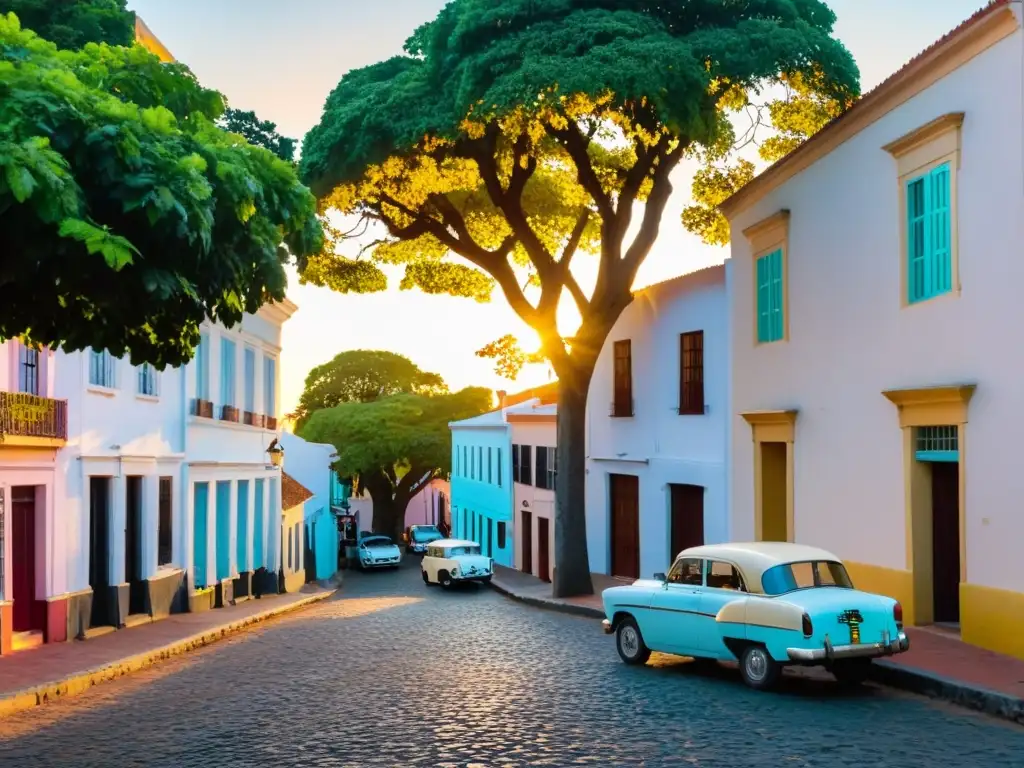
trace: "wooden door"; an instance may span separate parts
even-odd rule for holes
[[[538,517],[538,576],[544,581],[551,582],[550,559],[549,526],[550,522],[548,518]]]
[[[526,573],[533,573],[533,560],[532,513],[523,510],[521,525],[522,571]]]
[[[90,482],[90,543],[89,560],[90,586],[93,591],[91,626],[104,626],[114,624],[113,617],[114,608],[111,604],[109,569],[110,545],[109,506],[109,495],[110,479],[105,477],[91,477]]]
[[[145,612],[146,592],[142,571],[142,544],[141,540],[142,524],[142,477],[130,476],[126,478],[126,516],[125,539],[125,580],[129,585],[129,614],[141,614]]]
[[[959,597],[960,569],[959,479],[958,464],[954,462],[937,462],[932,464],[933,560],[934,622],[958,623],[960,619]]]
[[[13,591],[13,629],[17,632],[33,630],[33,605],[36,597],[35,590],[36,551],[35,540],[35,501],[19,500],[16,495],[12,500],[12,547],[13,561],[12,565]]]
[[[705,490],[702,486],[675,484],[670,486],[671,500],[671,550],[668,557],[671,562],[684,549],[704,545],[704,496]]]
[[[611,575],[626,578],[639,578],[639,484],[637,476],[627,475],[610,475],[611,535]]]

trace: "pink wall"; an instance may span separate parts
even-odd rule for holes
[[[444,495],[446,519],[450,520],[450,502],[451,494],[449,481],[437,478],[411,499],[406,510],[405,527],[420,524],[429,524],[433,522],[432,518],[433,510],[437,508],[440,501],[439,497]],[[368,495],[351,498],[350,503],[353,511],[358,512],[360,531],[373,531],[372,512],[373,506],[372,501]]]

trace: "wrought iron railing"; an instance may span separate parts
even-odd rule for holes
[[[58,439],[67,440],[67,401],[52,399],[24,393],[0,392],[0,438],[13,436]]]

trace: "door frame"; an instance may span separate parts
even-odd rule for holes
[[[39,589],[38,574],[40,570],[40,559],[45,557],[45,547],[40,552],[40,509],[37,486],[18,486],[10,485],[7,492],[9,497],[7,511],[10,518],[10,551],[12,556],[10,560],[11,592],[9,599],[13,602],[12,627],[16,618],[27,614],[27,627],[13,630],[16,632],[29,631],[40,631],[45,629],[45,615],[40,619],[38,606],[39,598]],[[17,553],[14,531],[17,508],[30,503],[24,499],[15,500],[14,490],[16,488],[32,488],[31,512],[27,513],[28,520],[26,535],[31,543],[29,566],[26,570],[28,585],[27,605],[18,599],[18,580],[15,575],[19,572],[14,565],[14,557]]]
[[[762,443],[786,443],[786,512],[787,542],[795,542],[795,506],[794,502],[795,482],[794,459],[795,428],[798,414],[796,409],[791,410],[773,410],[745,412],[740,415],[751,427],[754,452],[753,460],[754,494],[754,535],[756,541],[763,541],[763,488]]]

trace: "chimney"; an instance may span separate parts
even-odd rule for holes
[[[499,408],[505,408],[505,402],[507,398],[507,391],[503,390],[499,390],[496,392],[499,403]]]

